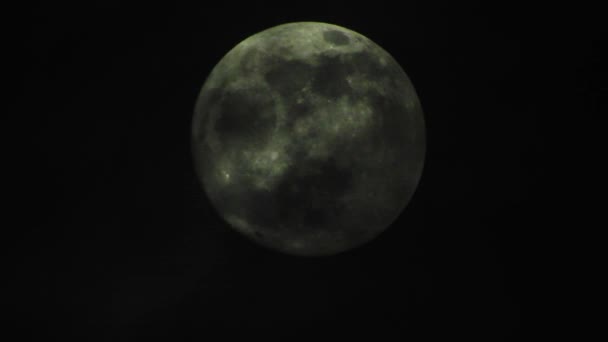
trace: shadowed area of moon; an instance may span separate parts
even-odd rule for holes
[[[280,25],[253,35],[236,46],[215,66],[200,92],[193,119],[192,149],[197,173],[212,204],[231,227],[263,246],[290,254],[308,256],[336,254],[364,244],[385,230],[397,217],[413,196],[422,172],[425,152],[425,135],[423,113],[415,90],[406,74],[389,54],[366,37],[345,28],[325,23],[303,22]]]

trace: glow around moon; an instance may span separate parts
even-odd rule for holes
[[[422,172],[425,150],[424,120],[418,97],[407,75],[389,54],[366,37],[345,28],[325,23],[303,22],[281,25],[258,33],[244,40],[225,55],[211,72],[200,93],[193,118],[192,145],[196,171],[212,204],[230,226],[259,244],[285,253],[310,256],[335,254],[361,245],[373,239],[391,224],[411,199]]]

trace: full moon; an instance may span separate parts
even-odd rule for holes
[[[389,53],[361,34],[336,25],[314,22],[296,22],[273,27],[246,38],[227,53],[212,70],[201,90],[195,106],[192,127],[192,151],[197,175],[213,207],[229,226],[262,246],[291,255],[318,256],[337,254],[370,242],[393,223],[411,200],[421,176],[426,150],[424,117],[417,94],[408,76]]]

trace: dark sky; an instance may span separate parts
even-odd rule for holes
[[[18,143],[25,178],[16,201],[30,209],[20,220],[5,252],[11,266],[9,310],[23,341],[194,341],[269,338],[291,341],[370,339],[374,341],[430,341],[461,338],[490,341],[519,340],[542,334],[547,308],[540,280],[545,268],[539,242],[547,232],[547,217],[553,209],[545,199],[547,168],[545,164],[553,122],[569,111],[595,115],[605,110],[598,98],[605,95],[592,71],[600,67],[598,12],[569,8],[532,7],[522,4],[401,1],[399,7],[375,1],[364,4],[292,2],[279,6],[250,1],[247,6],[228,1],[212,6],[204,2],[131,5],[118,1],[86,1],[76,7],[49,2],[28,5],[21,10],[19,45],[20,117],[28,124],[28,135]],[[365,247],[332,257],[307,259],[287,256],[258,247],[229,230],[212,209],[195,176],[190,155],[190,125],[195,100],[207,75],[228,50],[253,33],[290,21],[323,21],[343,26],[367,36],[393,55],[410,77],[420,97],[427,125],[428,149],[423,179],[410,205],[386,232]]]

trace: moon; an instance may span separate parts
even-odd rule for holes
[[[318,256],[338,254],[370,242],[392,224],[411,200],[421,177],[426,149],[424,117],[418,96],[408,76],[389,53],[361,34],[337,25],[315,22],[295,22],[272,27],[246,38],[227,53],[212,70],[201,90],[196,102],[192,124],[192,154],[197,175],[211,204],[230,227],[262,246],[291,255]]]

